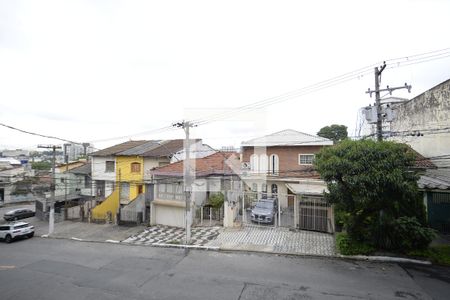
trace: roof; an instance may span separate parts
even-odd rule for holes
[[[408,145],[409,150],[413,152],[415,156],[414,168],[421,169],[436,169],[436,165],[431,161],[431,159],[425,157]]]
[[[325,182],[317,180],[313,181],[308,181],[306,180],[299,183],[288,183],[286,184],[287,188],[293,192],[293,193],[303,195],[323,195],[324,192],[328,192],[327,186]]]
[[[195,171],[196,176],[225,175],[232,175],[240,169],[240,164],[239,157],[238,153],[234,152],[218,152],[203,158],[192,159]],[[178,177],[183,176],[184,161],[180,161],[172,164],[157,168],[151,172],[157,176],[169,176]]]
[[[446,169],[436,169],[430,170],[429,168],[424,175],[422,175],[418,181],[418,184],[419,188],[424,189],[435,189],[446,190],[450,189],[450,170]]]
[[[155,148],[160,147],[160,140],[152,140],[148,141],[144,141],[146,142],[135,147],[130,148],[118,153],[116,153],[117,155],[130,156],[140,156],[144,153],[150,150]]]
[[[159,146],[159,147],[152,149],[149,150],[142,154],[142,156],[147,157],[160,157],[164,156],[168,157],[171,156],[177,152],[183,150],[184,144],[184,140],[182,139],[178,139],[174,140],[162,141]],[[192,139],[191,142],[193,141]]]
[[[83,165],[72,169],[68,172],[75,174],[86,175],[91,174],[91,163],[86,163]]]
[[[139,141],[128,141],[108,148],[94,152],[89,155],[93,156],[111,156],[131,148],[133,148],[148,142],[149,141],[141,140]]]
[[[243,146],[296,146],[302,145],[307,146],[313,146],[334,145],[332,140],[317,136],[304,133],[290,129],[282,131],[240,143]]]
[[[116,155],[125,156],[132,156],[155,157],[168,157],[172,156],[176,153],[184,149],[184,139],[176,139],[172,140],[150,140],[140,144],[136,146],[114,154]],[[195,143],[201,141],[201,139],[190,139],[191,143]]]

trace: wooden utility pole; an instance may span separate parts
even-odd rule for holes
[[[378,67],[375,67],[375,99],[376,103],[377,121],[376,125],[377,135],[377,139],[378,141],[382,141],[382,124],[381,111],[380,94],[379,85],[381,74],[387,65],[385,63],[379,70]]]
[[[52,149],[52,175],[51,196],[50,210],[49,217],[49,235],[53,233],[54,229],[54,207],[56,199],[55,198],[56,181],[55,174],[56,154],[56,149],[61,149],[61,146],[53,145],[38,145],[38,148]]]
[[[376,127],[376,135],[378,141],[382,141],[383,137],[382,128],[383,114],[381,104],[380,92],[387,91],[391,94],[394,90],[406,88],[410,93],[411,85],[406,85],[406,82],[404,86],[395,87],[391,87],[387,86],[386,89],[380,89],[381,74],[386,67],[385,61],[380,68],[375,67],[374,71],[375,79],[375,90],[373,91],[369,88],[367,92],[371,97],[373,92],[375,95],[375,102],[377,118]]]

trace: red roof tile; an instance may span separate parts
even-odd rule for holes
[[[230,175],[234,174],[240,170],[240,164],[239,157],[238,153],[232,152],[218,152],[203,158],[198,158],[192,160],[196,176],[223,175]],[[161,167],[160,167],[152,171],[153,174],[157,176],[171,176],[178,177],[183,176],[184,161],[181,161]]]

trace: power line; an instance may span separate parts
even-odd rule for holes
[[[0,123],[0,127],[1,126],[17,131],[27,134],[38,136],[46,138],[53,139],[61,141],[66,142],[73,144],[77,144],[82,145],[82,143],[76,142],[66,139],[53,136],[46,135],[29,131],[17,128],[13,126],[2,123]]]
[[[207,118],[193,120],[193,122],[199,125],[202,125],[226,118],[239,113],[246,112],[263,108],[273,104],[285,101],[327,88],[363,76],[372,72],[373,67],[378,64],[373,65],[358,69],[309,86],[283,94],[279,96],[269,98],[236,108],[227,112],[215,114]],[[402,66],[431,61],[433,60],[442,59],[450,56],[450,48],[446,48],[438,50],[414,55],[410,56],[386,60],[390,66],[389,68],[394,68]]]

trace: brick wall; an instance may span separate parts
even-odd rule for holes
[[[296,174],[287,174],[286,171],[297,170],[304,170],[306,171],[311,170],[311,165],[299,165],[299,154],[315,154],[324,146],[274,146],[272,147],[243,147],[242,158],[242,162],[250,162],[250,157],[253,153],[258,154],[267,154],[268,157],[273,154],[277,154],[279,158],[279,172],[287,176],[291,175],[292,176]]]

